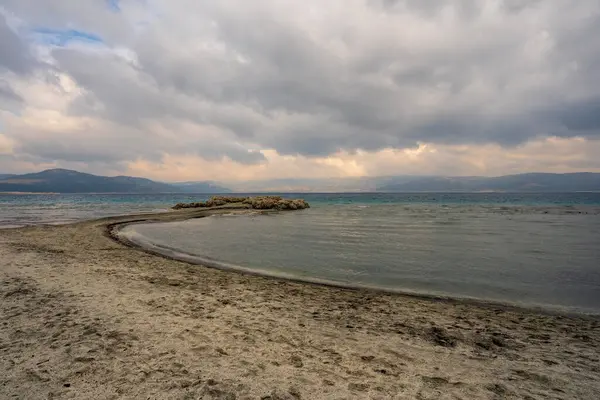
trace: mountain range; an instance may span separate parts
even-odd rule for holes
[[[421,177],[399,182],[385,184],[377,187],[377,191],[392,192],[483,192],[487,191],[504,192],[566,192],[589,191],[600,191],[600,173],[584,173],[553,174],[549,173],[531,173],[493,177]]]
[[[239,182],[232,182],[226,185],[236,192],[491,192],[559,192],[600,191],[600,173],[568,173],[564,174],[542,173],[527,173],[494,177],[473,176],[469,177],[419,176],[403,175],[395,176],[347,178],[309,179],[280,179]]]
[[[0,174],[0,192],[106,193],[193,193],[270,192],[484,192],[488,191],[501,192],[557,192],[600,191],[600,173],[569,173],[563,174],[541,173],[531,173],[490,177],[482,177],[402,176],[313,179],[281,179],[232,182],[221,184],[209,181],[164,183],[144,178],[125,176],[106,177],[62,169],[51,169],[36,173],[20,174]]]
[[[211,182],[177,183],[163,183],[144,178],[125,176],[108,177],[95,175],[64,169],[50,169],[41,172],[18,175],[0,174],[0,192],[20,192],[85,193],[229,193],[228,189],[217,185]]]

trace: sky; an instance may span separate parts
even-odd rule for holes
[[[526,172],[600,171],[600,2],[596,0],[327,0],[77,0],[0,0],[0,173],[24,173],[59,167],[106,175],[130,174],[165,181],[217,180],[223,182],[283,178],[333,178],[400,175],[499,175]]]

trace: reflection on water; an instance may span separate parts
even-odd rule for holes
[[[123,233],[138,241],[162,245],[184,252],[274,274],[283,273],[294,276],[391,289],[502,301],[600,313],[600,214],[597,206],[524,206],[481,204],[422,204],[319,205],[308,210],[271,215],[219,216],[173,223],[135,225],[127,227]]]

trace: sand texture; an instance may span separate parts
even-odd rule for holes
[[[208,211],[184,211],[163,215],[114,218],[62,226],[0,230],[0,399],[371,399],[600,399],[600,318],[594,317],[545,314],[537,311],[451,301],[438,301],[406,296],[295,283],[196,266],[161,257],[119,244],[106,235],[106,225],[129,220],[199,217]]]

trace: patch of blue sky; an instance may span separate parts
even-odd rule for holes
[[[59,46],[65,46],[72,42],[82,42],[92,44],[103,44],[103,41],[101,37],[92,33],[70,29],[65,30],[45,28],[37,28],[32,30],[34,40],[38,43],[46,45]]]
[[[120,11],[120,6],[119,4],[120,0],[105,0],[108,6],[112,11],[116,12]]]

